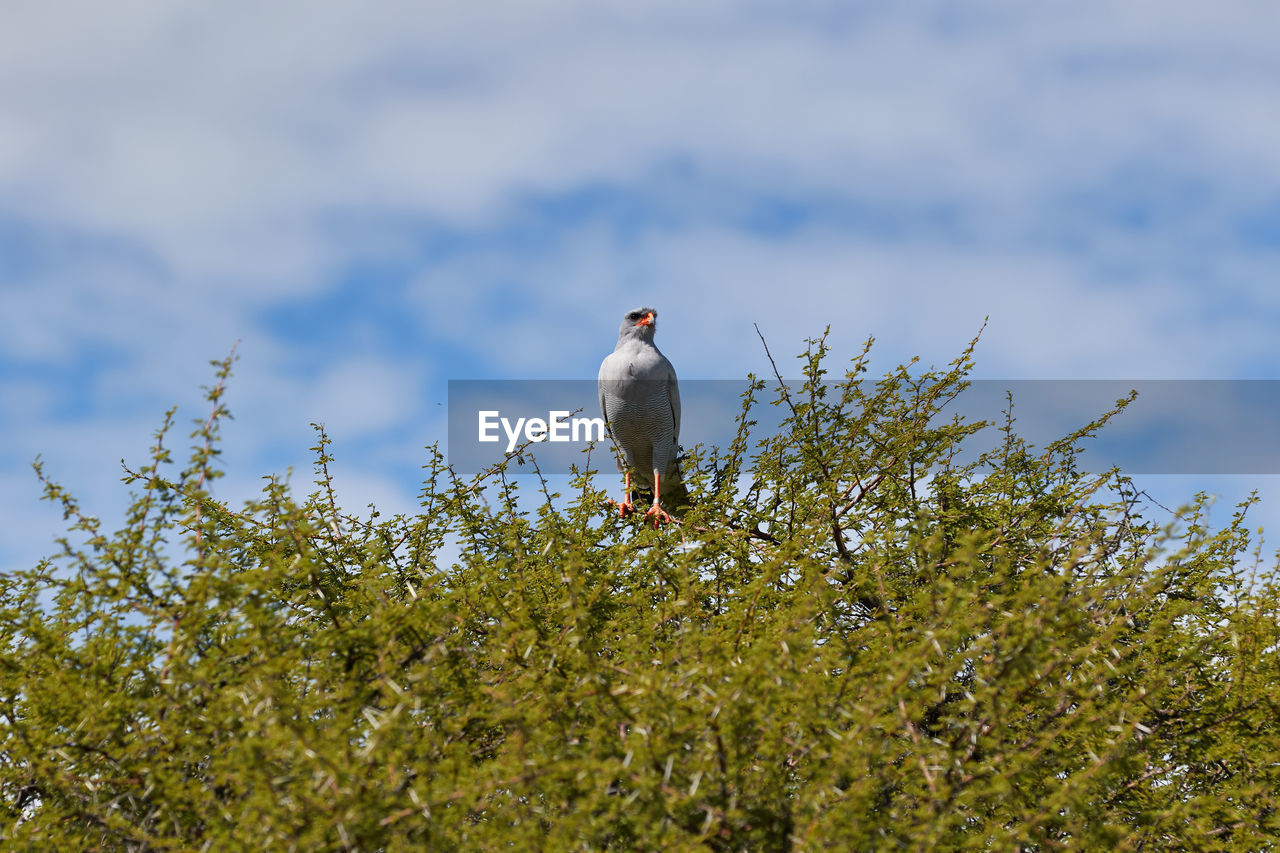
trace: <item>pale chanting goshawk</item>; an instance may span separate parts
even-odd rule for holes
[[[614,351],[603,360],[598,375],[598,388],[601,411],[619,453],[618,466],[624,477],[625,499],[618,504],[620,516],[625,517],[633,511],[632,489],[653,494],[652,505],[645,514],[645,518],[653,517],[655,527],[672,519],[660,503],[664,497],[679,502],[688,498],[680,479],[678,448],[681,408],[677,378],[673,366],[654,344],[657,312],[648,306],[629,311],[624,317]]]

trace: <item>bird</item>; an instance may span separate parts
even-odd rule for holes
[[[652,504],[643,517],[652,518],[655,528],[673,519],[661,502],[666,497],[671,508],[687,502],[687,494],[682,483],[678,457],[681,408],[677,376],[672,365],[654,344],[658,312],[650,306],[628,311],[622,321],[615,349],[602,362],[598,376],[598,388],[600,408],[610,435],[619,452],[618,467],[624,475],[624,500],[616,504],[623,519],[636,509],[632,499],[633,484],[640,492],[652,495]]]

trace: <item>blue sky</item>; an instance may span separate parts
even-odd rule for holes
[[[334,439],[339,490],[347,505],[411,509],[425,444],[443,438],[446,380],[464,378],[592,378],[626,308],[652,303],[663,314],[658,341],[684,378],[733,378],[768,367],[751,324],[758,321],[776,353],[793,353],[829,323],[838,359],[875,334],[881,369],[913,356],[944,364],[991,317],[978,354],[978,376],[1022,378],[1280,378],[1280,110],[1279,5],[1261,0],[1094,2],[586,2],[185,4],[133,2],[9,5],[0,34],[0,493],[0,560],[25,562],[48,550],[61,520],[39,497],[28,463],[36,456],[94,512],[116,520],[125,502],[118,460],[140,461],[166,407],[178,403],[183,426],[200,414],[209,363],[240,341],[219,495],[236,502],[255,493],[262,475],[297,467],[295,481],[308,482],[310,421],[325,421]]]

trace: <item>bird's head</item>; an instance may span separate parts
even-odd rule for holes
[[[650,307],[641,307],[630,311],[625,315],[619,333],[624,336],[631,335],[637,335],[651,340],[656,328],[657,311]]]

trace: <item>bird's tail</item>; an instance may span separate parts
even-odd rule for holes
[[[693,506],[687,489],[682,479],[676,478],[670,487],[665,489],[662,498],[662,504],[667,508],[669,512],[682,513]]]

